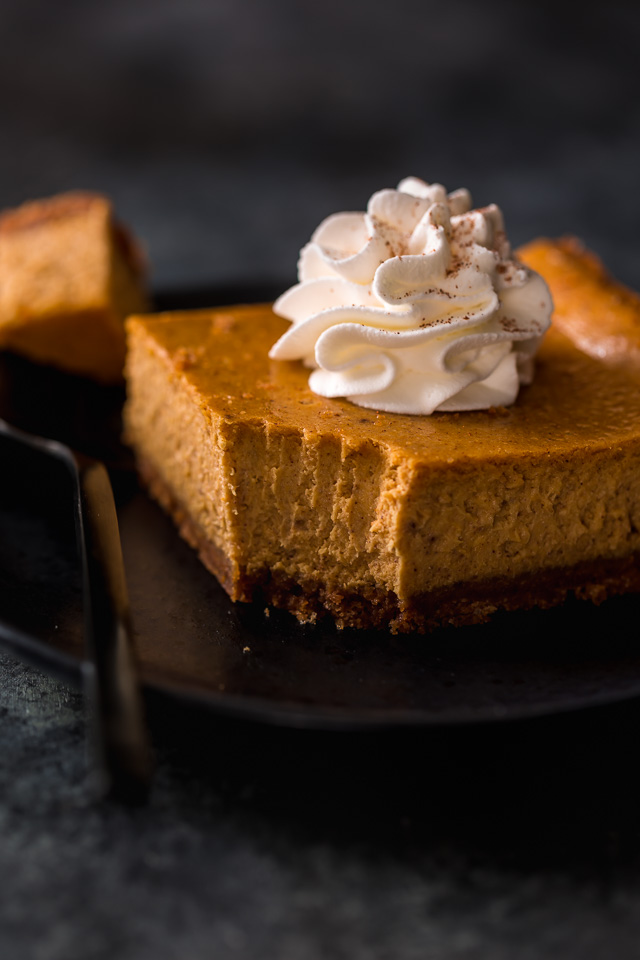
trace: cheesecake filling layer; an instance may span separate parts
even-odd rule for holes
[[[174,519],[183,538],[197,551],[202,562],[235,600],[270,604],[294,613],[301,622],[312,623],[329,613],[339,628],[384,628],[393,633],[422,632],[449,625],[460,626],[486,622],[498,610],[525,610],[535,606],[547,608],[564,602],[569,594],[597,603],[612,595],[640,591],[640,553],[582,561],[575,566],[542,568],[534,573],[517,576],[501,574],[494,577],[478,577],[452,586],[426,590],[402,602],[394,591],[384,590],[380,585],[354,590],[352,585],[338,586],[323,582],[312,572],[310,579],[287,575],[283,570],[258,569],[251,574],[233,564],[223,550],[210,540],[150,463],[140,458],[139,463],[141,476],[151,494]]]
[[[154,336],[133,337],[129,363],[129,397],[126,413],[126,435],[155,485],[157,494],[181,524],[188,515],[192,531],[225,556],[225,586],[233,599],[247,599],[246,583],[263,581],[267,573],[283,580],[322,581],[329,590],[372,593],[379,589],[397,594],[399,565],[395,542],[397,477],[407,470],[387,458],[379,445],[368,441],[349,443],[318,431],[292,431],[271,420],[248,418],[211,410],[195,386],[185,381],[173,355],[161,350]]]

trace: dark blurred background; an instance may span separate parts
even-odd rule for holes
[[[466,184],[479,204],[495,201],[503,207],[514,244],[538,234],[579,233],[624,281],[640,286],[637,173],[640,162],[640,4],[574,5],[539,3],[402,0],[307,3],[296,0],[110,0],[0,0],[2,52],[0,59],[0,206],[78,186],[106,191],[145,241],[153,264],[156,287],[174,287],[262,280],[290,282],[298,251],[322,217],[339,209],[362,209],[372,191],[410,174],[442,182],[450,189]]]

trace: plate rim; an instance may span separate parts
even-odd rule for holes
[[[443,717],[417,709],[385,711],[379,708],[358,708],[352,711],[345,707],[329,706],[321,707],[239,693],[231,694],[198,687],[141,677],[141,687],[145,697],[166,697],[182,706],[204,710],[213,715],[276,727],[321,732],[377,732],[393,730],[463,728],[530,721],[600,709],[640,699],[640,679],[637,690],[601,691],[591,697],[587,703],[579,697],[552,703],[532,704],[483,712],[458,710]],[[90,661],[62,650],[45,640],[34,637],[0,620],[0,646],[7,653],[82,691],[88,673],[92,669]]]

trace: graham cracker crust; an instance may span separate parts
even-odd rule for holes
[[[570,596],[600,604],[610,596],[640,592],[640,554],[587,561],[572,568],[558,568],[524,577],[480,579],[412,597],[409,601],[401,601],[394,592],[381,590],[360,595],[328,587],[323,583],[310,581],[300,582],[267,569],[251,576],[207,538],[203,530],[184,508],[156,469],[146,460],[138,458],[137,463],[140,476],[149,493],[173,519],[182,538],[194,548],[203,564],[217,579],[233,601],[267,604],[289,611],[305,624],[330,615],[338,628],[385,629],[393,633],[426,633],[444,626],[464,626],[487,622],[498,610],[513,611],[536,607],[547,609],[564,603]]]

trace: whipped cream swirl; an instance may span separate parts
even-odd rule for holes
[[[327,398],[345,397],[360,406],[384,411],[424,415],[437,411],[467,411],[514,403],[521,383],[531,382],[534,355],[551,318],[552,300],[544,279],[512,257],[500,209],[494,205],[472,210],[470,194],[464,188],[448,194],[443,186],[407,177],[396,190],[384,189],[371,196],[366,213],[339,213],[324,220],[301,252],[298,268],[299,282],[275,301],[274,310],[293,324],[270,350],[271,359],[300,360],[314,369],[308,382],[312,391]]]

